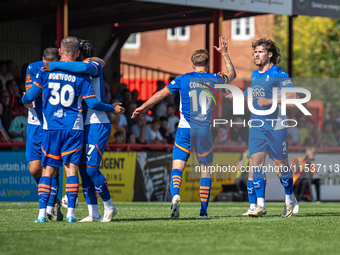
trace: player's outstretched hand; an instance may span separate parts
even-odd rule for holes
[[[117,102],[113,104],[114,108],[114,109],[113,113],[117,115],[120,115],[124,113],[125,111],[125,109],[121,106],[119,106],[123,103]]]
[[[41,70],[46,71],[50,71],[50,61],[46,61],[44,64],[43,69]]]
[[[137,115],[141,115],[145,114],[146,110],[145,108],[141,106],[142,107],[136,108],[136,109],[133,113],[131,117],[131,119],[135,119],[133,118],[137,117]]]
[[[223,54],[227,53],[228,47],[228,41],[225,37],[221,36],[219,39],[219,47],[215,46],[214,47],[219,53]]]

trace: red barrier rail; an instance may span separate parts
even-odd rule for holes
[[[167,144],[168,145],[152,144],[107,144],[106,147],[109,151],[150,151],[148,150],[156,151],[173,150],[173,145]],[[217,152],[229,151],[234,152],[242,152],[246,150],[249,146],[237,145],[214,145],[214,151]],[[340,147],[316,147],[316,151],[319,153],[340,153]],[[19,142],[15,143],[0,143],[0,148],[9,148],[16,147],[25,148],[26,144],[25,142]],[[300,146],[289,146],[289,152],[293,152],[304,151],[308,147]]]

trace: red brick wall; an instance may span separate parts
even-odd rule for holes
[[[121,49],[121,61],[167,71],[180,74],[192,71],[190,58],[193,51],[198,49],[205,48],[205,25],[195,25],[190,27],[190,39],[187,41],[167,41],[167,29],[141,33],[141,45],[139,49],[133,50]],[[251,41],[235,41],[231,40],[231,21],[223,21],[222,28],[222,35],[226,36],[229,40],[229,53],[236,69],[238,78],[249,78],[252,72],[256,67],[253,63]],[[274,25],[274,15],[255,16],[255,39],[262,37],[271,38]],[[210,28],[210,53],[213,49],[213,26],[211,23]],[[225,70],[224,64],[222,61],[222,70]],[[211,63],[214,61],[211,58]],[[124,75],[125,70],[122,70]]]

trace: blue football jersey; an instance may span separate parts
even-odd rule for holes
[[[63,130],[68,129],[83,130],[82,99],[95,97],[95,95],[91,89],[91,81],[89,75],[77,74],[65,71],[61,71],[47,72],[40,70],[36,78],[34,78],[33,83],[43,89],[43,113],[44,121],[43,128],[46,130]]]
[[[258,69],[253,72],[251,78],[251,83],[247,90],[243,91],[245,95],[248,96],[248,89],[252,88],[253,90],[253,107],[257,110],[266,110],[270,109],[273,105],[269,105],[260,107],[257,102],[257,98],[263,98],[272,99],[273,95],[273,88],[278,88],[278,97],[281,97],[281,88],[286,87],[294,87],[292,82],[288,74],[284,70],[280,68],[273,64],[268,70],[263,73],[259,73]],[[283,120],[287,119],[285,115],[281,115],[281,108],[278,104],[276,108],[272,114],[266,115],[258,115],[251,112],[251,128],[255,128],[261,130],[278,130],[286,128],[282,124]]]
[[[171,94],[179,90],[180,96],[180,119],[178,127],[181,128],[188,128],[211,129],[211,121],[213,109],[213,105],[219,103],[220,99],[215,88],[215,84],[225,84],[228,80],[227,76],[222,76],[213,73],[197,72],[192,72],[179,76],[170,83],[167,88]]]
[[[91,75],[92,79],[91,80],[92,88],[96,96],[96,99],[102,102],[104,101],[104,94],[103,75],[103,71],[100,63],[96,61],[92,61],[88,63],[79,62],[76,61],[72,62],[50,62],[50,71],[59,70],[70,71],[73,73],[87,74]],[[83,102],[83,114],[85,122],[85,125],[94,124],[99,124],[110,123],[110,120],[106,112],[100,111],[95,110],[88,107],[86,103]]]
[[[41,125],[43,124],[42,103],[42,98],[43,97],[39,96],[32,103],[33,107],[29,108],[28,115],[28,124],[35,125]],[[25,88],[29,88],[31,87],[33,83],[33,79],[44,65],[44,61],[40,61],[29,64],[26,73]]]

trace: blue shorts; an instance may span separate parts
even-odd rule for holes
[[[84,130],[85,149],[83,151],[82,159],[80,164],[86,164],[92,166],[99,167],[102,159],[103,155],[109,136],[111,132],[111,123],[106,123],[104,124],[95,124],[85,125]]]
[[[41,160],[42,158],[42,153],[41,149],[43,133],[42,125],[37,125],[27,124],[27,130],[26,135],[27,133],[26,140],[26,157],[28,162],[36,160]]]
[[[42,153],[43,151],[42,160],[42,166],[61,167],[64,161],[64,164],[71,163],[79,165],[81,158],[82,151],[84,140],[84,130],[43,130]]]
[[[265,151],[269,153],[269,157],[273,160],[274,159],[283,160],[288,157],[289,140],[288,133],[287,129],[275,130],[260,130],[253,128],[249,128],[249,158],[253,154],[261,151]]]
[[[180,128],[178,128],[177,130],[175,143],[173,151],[173,160],[179,159],[182,160],[187,161],[190,155],[190,151],[191,151],[195,148],[198,160],[200,163],[209,164],[213,162],[213,144],[212,133],[210,129],[206,130],[207,129]]]

